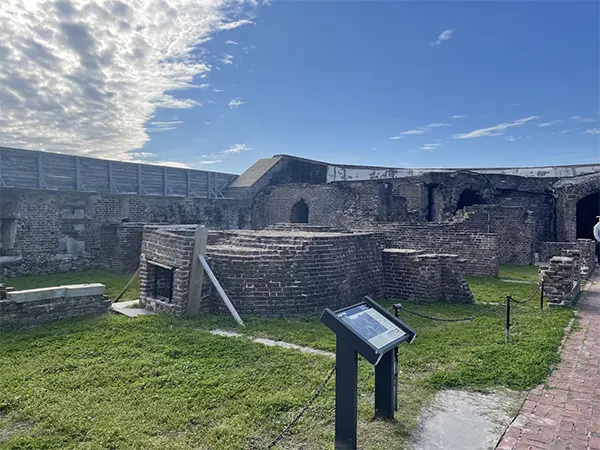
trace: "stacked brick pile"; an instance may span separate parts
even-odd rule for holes
[[[384,282],[384,290],[386,298],[391,299],[406,300],[423,303],[430,303],[441,301],[460,303],[474,303],[474,298],[464,277],[464,266],[466,261],[453,254],[444,254],[426,253],[425,251],[405,249],[384,249],[383,254]]]
[[[576,259],[577,255],[573,254],[572,256],[555,256],[550,259],[547,269],[544,272],[544,292],[550,305],[555,306],[559,306],[570,305],[577,296],[580,290],[580,275],[576,269],[577,265]]]

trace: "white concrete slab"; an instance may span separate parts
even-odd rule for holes
[[[146,310],[142,308],[137,308],[131,307],[139,303],[139,300],[133,300],[131,301],[119,302],[111,304],[110,309],[115,312],[130,317],[134,318],[139,316],[150,315],[155,315],[155,312]]]
[[[432,404],[424,409],[421,415],[419,430],[409,444],[409,450],[483,450],[494,449],[502,434],[518,411],[525,397],[525,393],[506,390],[486,394],[474,392],[454,390],[441,391]]]

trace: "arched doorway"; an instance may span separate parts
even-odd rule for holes
[[[577,202],[576,209],[576,235],[577,239],[593,239],[593,228],[597,221],[596,217],[600,215],[600,192],[595,192],[582,198]]]
[[[457,203],[456,212],[466,207],[478,204],[483,204],[487,203],[486,201],[478,192],[471,189],[465,189],[461,194],[459,199]]]
[[[290,221],[292,223],[308,223],[309,210],[308,206],[303,199],[293,205],[291,212],[291,216]]]

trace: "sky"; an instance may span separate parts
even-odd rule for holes
[[[505,167],[600,163],[600,2],[554,1],[304,1],[182,0],[103,2],[4,0],[0,5],[0,145],[120,160],[241,173],[258,159],[282,153],[334,163],[397,167]]]

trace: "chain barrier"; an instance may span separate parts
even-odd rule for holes
[[[324,380],[319,386],[313,396],[307,403],[273,441],[267,446],[267,450],[272,449],[284,436],[295,424],[305,413],[314,402],[320,395],[337,369],[335,363],[332,368]]]
[[[399,304],[394,305],[394,308],[415,316],[435,321],[446,322],[469,322],[495,311],[503,307],[505,307],[506,303],[502,302],[478,314],[472,316],[461,318],[444,318],[431,316],[406,309],[403,305]],[[518,301],[510,296],[511,301],[520,304],[526,303],[532,300],[544,285],[541,282],[527,299]]]
[[[462,322],[471,321],[477,318],[485,315],[491,312],[495,311],[504,306],[503,302],[496,305],[480,313],[473,316],[462,318],[446,318],[434,317],[423,314],[413,311],[407,309],[403,306],[399,304],[399,310],[404,311],[412,315],[431,320],[445,322]]]

